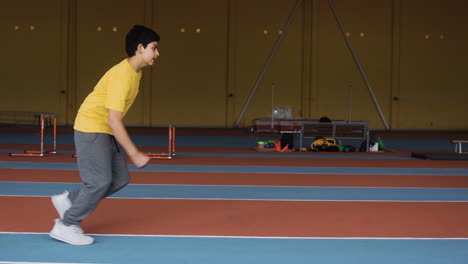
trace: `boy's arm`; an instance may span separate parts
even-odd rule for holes
[[[122,113],[118,111],[109,109],[108,112],[108,123],[116,139],[124,149],[130,158],[133,163],[139,168],[143,167],[148,164],[150,158],[138,150],[131,140],[124,125],[122,121]]]

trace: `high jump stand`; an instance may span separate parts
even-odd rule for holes
[[[56,148],[56,144],[57,132],[56,127],[57,123],[55,114],[47,113],[42,113],[39,115],[34,116],[39,119],[40,127],[40,145],[41,147],[39,151],[29,150],[25,150],[24,153],[9,153],[9,156],[18,157],[43,157],[47,154],[55,154],[57,153]],[[46,123],[49,124],[51,123],[51,120],[53,120],[53,150],[47,150],[49,151],[44,150],[44,138]]]
[[[149,152],[151,153],[144,153],[152,159],[172,159],[175,155],[176,135],[176,129],[175,125],[169,125],[168,132],[168,152],[166,153],[155,153]]]

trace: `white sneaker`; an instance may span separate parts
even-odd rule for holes
[[[68,226],[64,225],[60,219],[55,219],[55,224],[49,235],[53,238],[66,243],[73,245],[89,245],[95,242],[92,237],[84,235],[82,230],[79,226],[73,225]]]
[[[63,219],[64,215],[64,214],[71,206],[71,202],[68,197],[70,195],[69,194],[66,190],[63,194],[51,196],[53,197],[51,199],[54,206],[60,217],[60,219]]]

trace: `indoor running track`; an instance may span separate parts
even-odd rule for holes
[[[293,159],[280,155],[250,152],[238,153],[233,157],[222,151],[215,153],[204,153],[202,157],[184,152],[173,161],[155,161],[141,171],[129,165],[132,175],[131,184],[111,198],[104,200],[98,208],[83,224],[83,229],[97,239],[93,246],[72,246],[50,239],[48,234],[57,215],[50,201],[50,196],[80,186],[75,161],[69,154],[50,156],[43,158],[12,158],[0,152],[0,203],[2,210],[0,221],[0,263],[110,263],[114,264],[185,263],[217,264],[222,263],[360,263],[410,263],[414,264],[449,263],[468,263],[468,161],[427,161],[394,155],[327,155],[325,159],[315,155],[302,155]]]

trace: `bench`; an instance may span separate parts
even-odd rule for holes
[[[460,154],[464,153],[462,151],[462,143],[468,143],[468,140],[451,140],[450,143],[455,144],[455,152],[459,153]]]
[[[304,138],[316,138],[317,136],[324,137],[324,138],[328,137],[336,139],[364,139],[366,142],[366,151],[370,150],[369,149],[369,138],[368,121],[332,121],[331,123],[309,122],[303,122],[301,132],[301,136],[300,145],[302,146]]]

